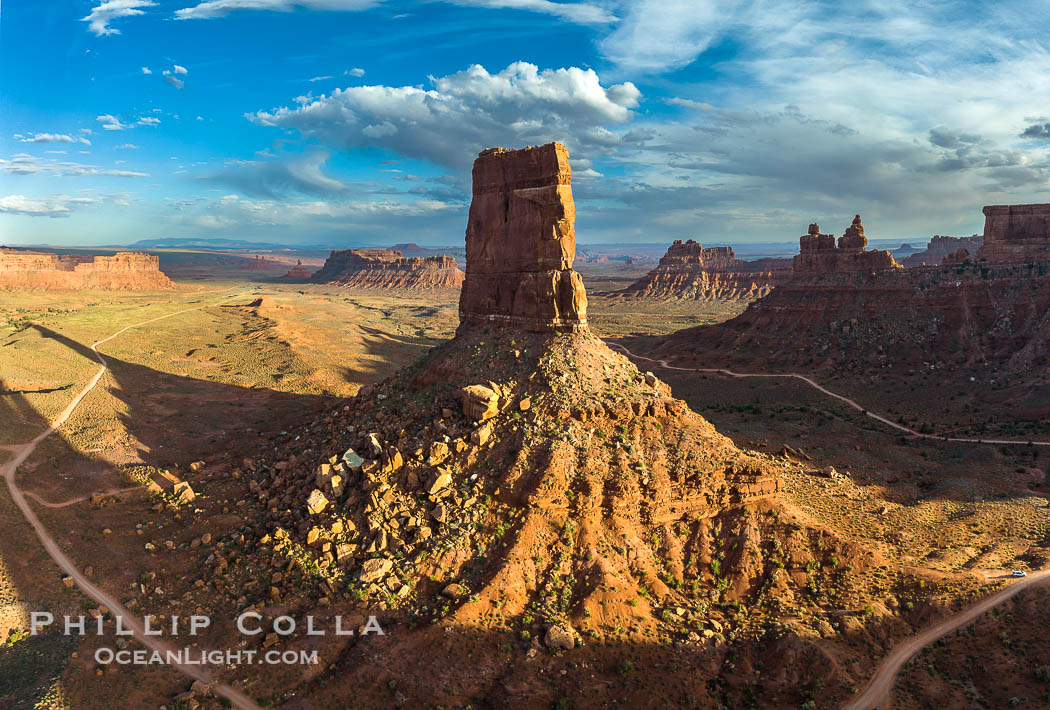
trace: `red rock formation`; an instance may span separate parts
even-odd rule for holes
[[[297,264],[288,271],[285,276],[286,278],[297,279],[310,279],[312,275],[310,271],[302,264],[301,259],[297,259]]]
[[[60,290],[96,289],[103,290],[129,290],[169,288],[175,284],[159,269],[159,257],[147,254],[130,252],[119,252],[112,256],[59,255],[10,249],[0,249],[0,288],[13,289],[38,288]]]
[[[864,233],[860,215],[857,215],[850,226],[836,244],[834,235],[821,234],[817,224],[811,224],[808,233],[800,238],[800,253],[794,258],[793,269],[795,278],[806,278],[828,273],[887,270],[900,267],[890,252],[882,250],[865,251],[867,240]]]
[[[945,255],[942,261],[942,265],[949,266],[963,264],[969,262],[971,258],[970,252],[965,248],[959,248],[956,252]]]
[[[838,249],[846,251],[863,251],[867,244],[867,239],[864,235],[864,229],[862,224],[860,215],[858,213],[853,220],[851,226],[847,228],[843,235],[838,242]]]
[[[321,269],[312,276],[312,281],[320,283],[331,283],[356,287],[431,289],[436,288],[459,288],[463,282],[464,274],[458,268],[454,258],[447,256],[417,257],[404,257],[400,251],[377,249],[351,249],[332,252]]]
[[[983,245],[983,237],[976,235],[969,237],[956,237],[936,235],[931,238],[925,251],[912,254],[901,261],[903,267],[931,266],[940,265],[946,256],[953,254],[961,248],[968,250],[972,255]]]
[[[557,142],[513,151],[498,147],[481,152],[473,167],[473,195],[466,232],[467,272],[460,301],[461,323],[467,326],[492,322],[538,331],[576,331],[586,328],[586,296],[582,280],[572,268],[575,254],[575,209],[570,185],[571,177],[567,148]]]
[[[1050,204],[985,206],[983,210],[986,218],[984,234],[984,243],[978,254],[978,259],[996,263],[1024,263],[1050,260]]]
[[[784,259],[767,259],[756,262],[739,261],[731,247],[704,248],[694,240],[675,240],[661,259],[657,267],[622,292],[624,296],[654,298],[676,298],[702,300],[721,300],[754,299],[764,296],[777,284],[786,282],[791,276],[791,261]]]
[[[771,294],[751,304],[743,314],[722,324],[684,330],[663,339],[656,349],[657,356],[688,360],[694,355],[700,363],[754,370],[775,368],[796,371],[829,365],[864,368],[944,362],[960,367],[976,367],[990,362],[1003,367],[1002,372],[1043,371],[1050,365],[1050,274],[1046,264],[999,265],[959,264],[946,267],[855,272],[830,272],[818,277],[797,279],[776,288]]]

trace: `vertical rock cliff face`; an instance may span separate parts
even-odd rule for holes
[[[558,143],[516,150],[497,148],[481,152],[473,167],[473,194],[466,233],[467,271],[460,302],[461,323],[467,327],[485,323],[506,324],[532,331],[578,331],[586,328],[586,295],[581,277],[572,269],[575,252],[575,208],[570,185],[571,177],[567,149]]]
[[[982,209],[986,217],[983,245],[977,258],[996,263],[1027,263],[1050,260],[1050,204],[1029,204],[1025,205],[1003,205],[987,206]]]
[[[34,288],[60,290],[92,289],[107,290],[138,290],[173,287],[173,283],[159,268],[159,257],[143,253],[119,252],[112,256],[59,255],[0,248],[0,288],[17,289],[30,289]]]
[[[788,281],[791,276],[791,261],[787,259],[765,259],[758,262],[739,261],[731,247],[705,247],[693,240],[675,240],[661,259],[658,266],[622,292],[623,296],[664,299],[729,300],[748,300],[765,296],[775,285]]]

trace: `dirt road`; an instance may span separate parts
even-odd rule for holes
[[[1036,572],[988,597],[972,607],[946,619],[935,626],[899,644],[882,662],[864,690],[855,698],[844,706],[842,710],[875,710],[888,700],[901,668],[913,657],[926,646],[968,624],[981,615],[1027,588],[1050,581],[1050,570]]]
[[[738,373],[722,368],[689,368],[672,365],[665,359],[658,360],[633,353],[628,348],[616,343],[606,343],[611,347],[621,351],[633,359],[654,362],[666,369],[681,371],[723,374],[735,378],[791,378],[800,380],[824,394],[840,401],[861,412],[867,416],[894,429],[918,438],[954,442],[990,444],[1011,444],[1045,446],[1050,446],[1050,441],[1031,441],[950,437],[921,433],[868,410],[849,398],[831,391],[806,376],[796,373]]]
[[[107,362],[96,348],[131,329],[147,325],[167,318],[208,307],[214,304],[205,304],[168,314],[130,325],[91,345],[91,349],[101,366],[98,372],[51,424],[32,441],[13,448],[14,457],[0,467],[0,474],[5,480],[13,500],[32,527],[44,548],[62,571],[73,579],[82,592],[99,604],[106,606],[115,617],[120,617],[124,628],[131,630],[135,639],[148,649],[164,654],[176,651],[175,647],[156,636],[146,635],[142,619],[133,615],[114,597],[89,581],[72,560],[61,549],[32,509],[16,481],[17,468],[32,454],[39,445],[63,425],[81,402],[96,386],[107,370]],[[214,694],[227,698],[237,710],[259,710],[259,705],[229,685],[217,683],[211,688]],[[190,678],[207,683],[213,682],[212,677],[198,665],[172,664],[175,668]]]

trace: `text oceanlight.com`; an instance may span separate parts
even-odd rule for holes
[[[287,650],[283,651],[271,650],[260,652],[254,649],[232,650],[207,650],[186,648],[161,651],[152,651],[145,649],[128,650],[124,649],[117,650],[107,647],[100,647],[94,654],[95,662],[104,665],[115,664],[134,665],[280,665],[318,664],[319,660],[317,650]]]

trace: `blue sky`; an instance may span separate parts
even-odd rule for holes
[[[472,158],[483,148],[563,141],[572,153],[580,242],[666,242],[679,237],[714,243],[793,240],[813,221],[836,234],[860,211],[870,236],[911,238],[980,232],[984,203],[1050,202],[1050,20],[1041,2],[822,3],[793,1],[613,0],[436,0],[408,2],[373,0],[7,0],[0,19],[0,243],[115,244],[162,237],[232,238],[295,244],[457,244],[463,239]]]

